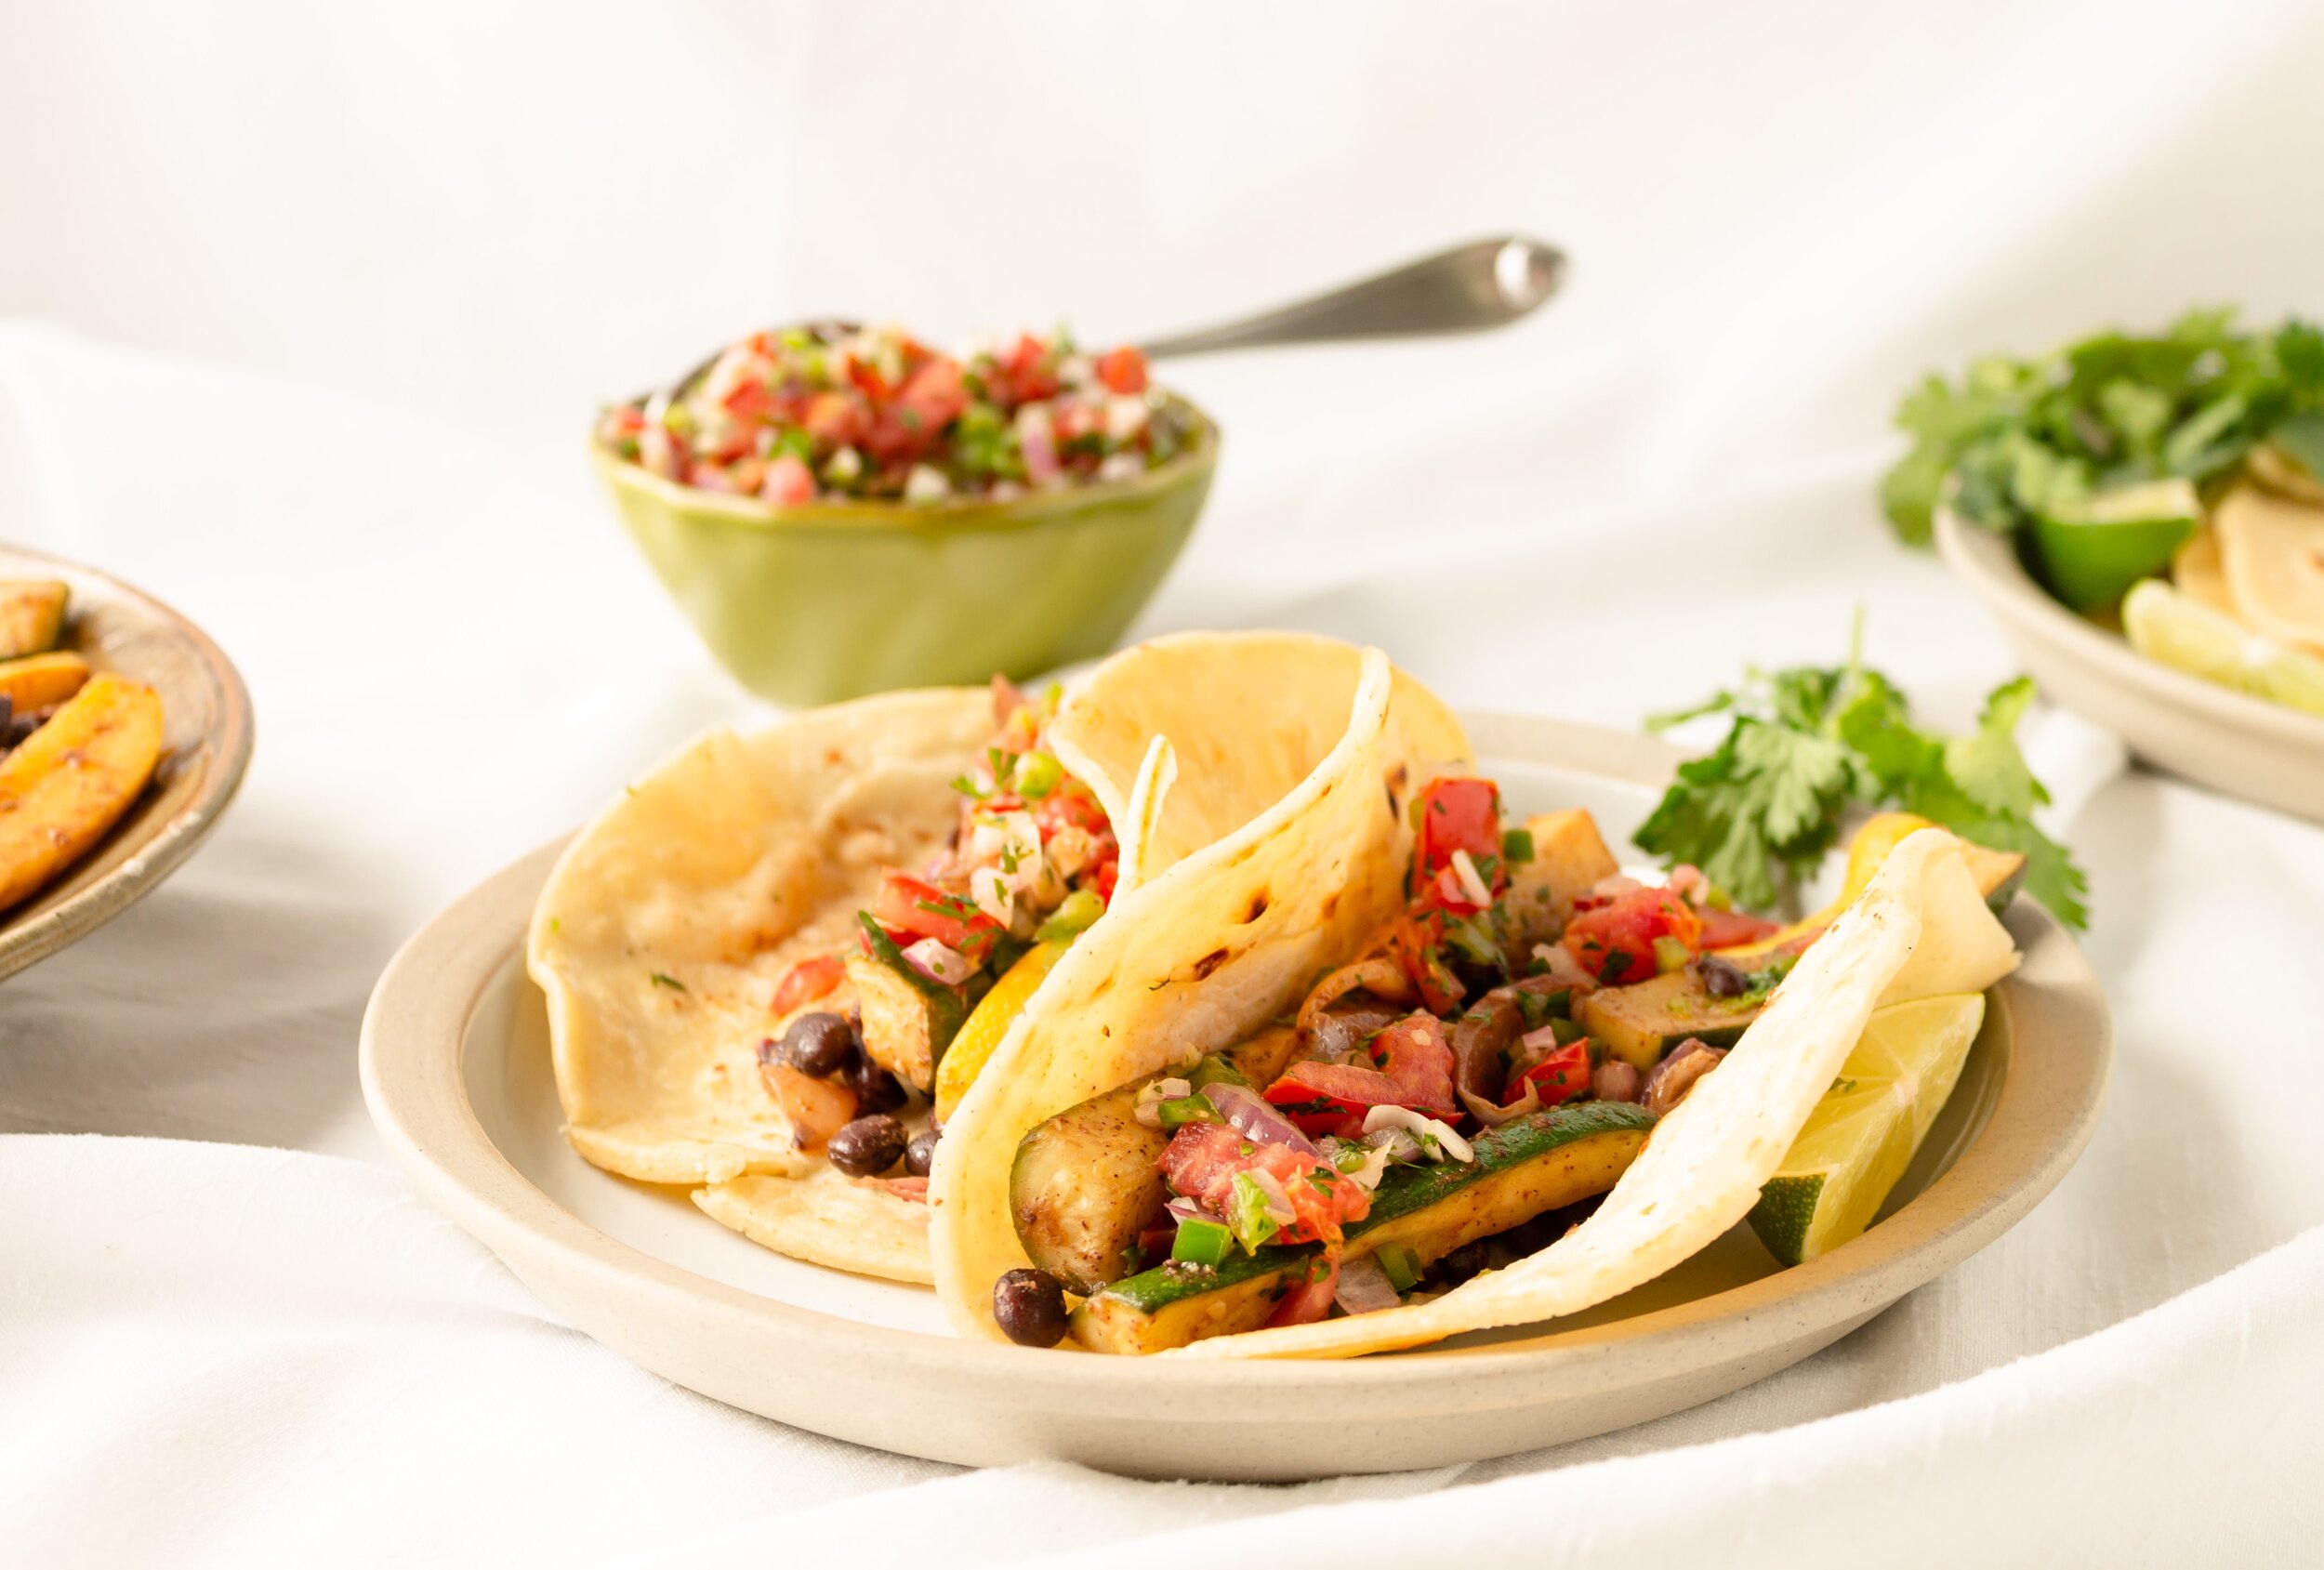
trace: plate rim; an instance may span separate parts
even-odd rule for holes
[[[1649,1358],[1659,1380],[1800,1341],[1804,1319],[1838,1337],[1991,1242],[2045,1198],[2084,1150],[2101,1113],[2111,1068],[2112,1027],[2104,995],[2086,960],[2050,915],[2020,897],[2006,917],[2028,962],[2057,972],[2038,990],[2017,975],[1991,994],[2009,1013],[2013,1047],[1991,1119],[1942,1175],[1868,1234],[1830,1254],[1742,1286],[1615,1322],[1502,1343],[1327,1361],[1228,1361],[1072,1356],[863,1323],[756,1294],[668,1262],[602,1233],[536,1189],[489,1140],[466,1095],[463,1064],[469,1019],[492,981],[521,950],[534,899],[566,836],[515,860],[452,903],[410,938],[379,976],[362,1024],[359,1068],[366,1104],[383,1139],[426,1196],[524,1277],[584,1275],[640,1300],[751,1322],[760,1331],[815,1348],[818,1357],[864,1357],[983,1384],[1022,1408],[1140,1393],[1173,1403],[1266,1392],[1297,1398],[1300,1421],[1340,1421],[1392,1395],[1405,1413],[1473,1411],[1636,1387],[1632,1358]],[[1657,789],[1683,753],[1651,737],[1532,716],[1465,712],[1479,756],[1597,775],[1618,784]],[[2055,1033],[2079,1051],[2023,1052],[2017,1043]],[[1712,1319],[1737,1327],[1730,1336],[1697,1334]]]
[[[145,620],[188,646],[217,696],[217,719],[205,736],[207,753],[196,788],[128,859],[59,903],[24,918],[0,915],[0,980],[18,973],[81,940],[144,898],[180,867],[216,826],[240,788],[255,748],[255,713],[244,678],[220,645],[190,618],[158,598],[111,573],[46,550],[13,543],[0,543],[0,555],[101,583],[114,600],[131,605]],[[92,659],[94,669],[118,668]]]

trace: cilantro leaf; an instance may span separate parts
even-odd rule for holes
[[[1987,698],[1975,732],[1944,744],[1944,772],[1964,798],[1987,811],[2005,817],[2029,818],[2036,806],[2048,802],[2048,793],[2031,772],[2016,745],[2014,735],[2035,693],[2030,679],[2021,677],[1996,689]]]
[[[1735,718],[1714,751],[1680,766],[1674,782],[1633,838],[1670,865],[1691,861],[1717,887],[1746,906],[1767,906],[1785,885],[1808,877],[1837,840],[1841,817],[1853,804],[1916,812],[1978,844],[2027,857],[2025,889],[2071,927],[2086,926],[2086,880],[2066,849],[2033,825],[2032,812],[2050,798],[2017,746],[2014,735],[2035,694],[2025,677],[2004,683],[1988,695],[1974,731],[1950,739],[1916,727],[1905,693],[1885,677],[1853,656],[1846,666],[1750,673],[1741,690],[1722,693],[1705,712],[1731,712]]]
[[[2295,451],[2309,418],[2324,412],[2324,329],[2292,319],[2272,332],[2240,332],[2229,309],[2188,311],[2160,334],[2098,333],[2048,354],[2022,360],[1992,355],[1973,363],[1958,383],[1930,375],[1903,395],[1895,420],[1913,444],[1881,482],[1880,501],[1901,540],[1917,547],[1929,544],[1934,509],[1945,499],[1969,521],[2011,533],[2036,516],[2104,490],[2178,476],[2204,482],[2228,473],[2258,442],[2274,439]]]

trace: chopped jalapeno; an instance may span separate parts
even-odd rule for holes
[[[1421,1267],[1414,1251],[1405,1245],[1385,1244],[1376,1250],[1373,1257],[1393,1286],[1400,1292],[1410,1290],[1420,1280]]]
[[[1216,1267],[1226,1260],[1235,1246],[1235,1234],[1228,1227],[1217,1221],[1198,1217],[1181,1220],[1171,1251],[1172,1260]]]

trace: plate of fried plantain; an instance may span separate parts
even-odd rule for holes
[[[147,894],[190,855],[230,803],[247,765],[255,737],[251,703],[238,672],[214,640],[177,612],[107,574],[33,551],[0,546],[0,979],[15,973],[78,940]]]

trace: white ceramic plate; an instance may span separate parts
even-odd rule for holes
[[[2027,671],[2051,698],[2114,731],[2139,758],[2192,781],[2270,807],[2324,821],[2324,719],[2212,683],[2144,657],[2119,637],[2071,613],[2033,581],[2010,541],[1940,509],[1934,525],[1938,550],[1992,613]]]
[[[2021,898],[2006,917],[2027,961],[2000,988],[1952,1102],[1881,1220],[1865,1236],[1800,1268],[1778,1271],[1744,1227],[1663,1279],[1582,1316],[1541,1326],[1475,1335],[1410,1352],[1328,1363],[1178,1363],[1027,1350],[953,1339],[926,1290],[848,1276],[766,1252],[699,1214],[681,1189],[660,1190],[606,1175],[577,1158],[561,1135],[541,997],[522,969],[524,928],[559,847],[550,845],[510,866],[455,904],[409,942],[379,980],[363,1028],[363,1080],[373,1116],[422,1190],[575,1325],[643,1366],[722,1402],[834,1436],[937,1459],[985,1465],[1051,1457],[1142,1474],[1265,1481],[1432,1466],[1529,1449],[1649,1419],[1726,1393],[1817,1351],[1997,1236],[2024,1216],[2073,1164],[2095,1123],[2107,1074],[2111,1033],[2102,993],[2076,948],[2046,914]],[[1677,755],[1657,741],[1555,722],[1483,716],[1469,721],[1481,754],[1517,812],[1581,804],[1618,839],[1647,811]]]

